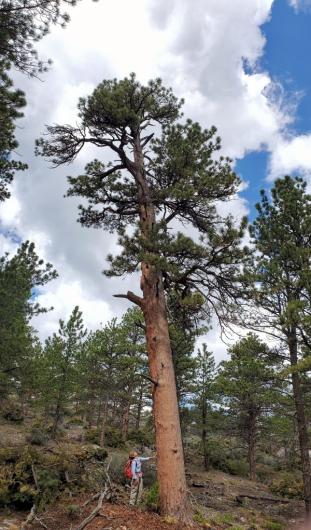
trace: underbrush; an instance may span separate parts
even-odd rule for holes
[[[278,476],[274,478],[270,486],[270,489],[272,493],[292,499],[303,499],[303,483],[301,473],[295,472],[284,472],[278,474]]]
[[[0,508],[9,507],[15,509],[28,509],[35,503],[40,509],[57,498],[68,489],[72,492],[97,489],[99,484],[103,484],[105,479],[105,470],[102,464],[107,457],[107,452],[101,448],[86,446],[81,447],[71,444],[58,444],[55,448],[46,450],[29,445],[18,447],[8,447],[0,450]]]

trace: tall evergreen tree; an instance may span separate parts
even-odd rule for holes
[[[140,379],[146,375],[147,361],[144,327],[142,324],[143,316],[141,311],[137,306],[128,310],[123,317],[120,323],[120,352],[118,368],[119,372],[119,381],[120,389],[119,394],[121,399],[120,402],[122,412],[121,417],[121,434],[123,441],[126,441],[128,435],[130,423],[130,414],[134,401],[135,390],[140,384]]]
[[[18,144],[14,135],[15,129],[15,121],[23,116],[21,110],[26,104],[25,98],[22,91],[13,89],[13,84],[9,77],[5,72],[0,59],[0,202],[10,197],[8,185],[12,182],[15,170],[24,170],[27,166],[20,161],[11,158],[11,153],[17,148]]]
[[[67,405],[72,399],[76,385],[77,374],[76,367],[78,357],[81,350],[86,331],[83,324],[82,313],[76,305],[67,322],[61,319],[59,322],[59,330],[46,340],[44,351],[41,360],[41,364],[42,400],[46,408],[53,417],[52,432],[52,436],[55,437],[62,417],[63,416]]]
[[[80,356],[77,368],[79,372],[80,401],[85,410],[85,415],[90,427],[94,421],[94,411],[96,414],[96,423],[99,429],[99,444],[104,447],[106,440],[106,434],[108,422],[113,420],[111,412],[116,405],[121,392],[123,374],[120,370],[121,358],[124,353],[124,335],[120,325],[115,318],[102,328],[90,333],[86,340]]]
[[[210,464],[208,449],[208,417],[211,410],[211,402],[214,396],[214,390],[215,370],[216,370],[214,358],[212,352],[208,351],[206,344],[202,344],[202,349],[199,349],[196,361],[196,389],[195,402],[200,412],[201,435],[204,463],[205,470],[209,470]]]
[[[204,308],[204,298],[199,294],[191,294],[182,296],[174,289],[170,289],[167,294],[167,305],[168,311],[169,331],[175,375],[178,401],[181,413],[181,422],[183,427],[182,407],[187,407],[187,402],[190,396],[193,392],[195,375],[196,361],[194,355],[196,338],[206,331],[207,327],[201,324],[205,317]]]
[[[272,334],[283,342],[286,347],[291,367],[291,376],[298,428],[301,459],[303,472],[305,504],[307,512],[311,513],[311,474],[309,454],[309,442],[301,375],[298,369],[298,364],[304,349],[309,343],[309,330],[308,325],[311,306],[311,247],[310,243],[311,225],[311,196],[306,193],[306,183],[300,178],[287,177],[276,181],[271,193],[271,201],[263,190],[261,201],[257,206],[258,216],[251,227],[251,231],[256,251],[252,268],[248,270],[249,294],[255,309],[247,314],[246,325]]]
[[[210,310],[215,309],[219,315],[225,316],[236,296],[235,285],[239,272],[237,264],[241,258],[240,239],[243,233],[243,226],[235,229],[231,218],[221,219],[217,213],[216,202],[228,200],[236,191],[240,180],[232,171],[229,160],[215,157],[220,147],[220,139],[215,137],[215,128],[204,130],[197,124],[188,120],[183,124],[177,123],[182,103],[178,101],[170,89],[165,89],[159,78],[142,87],[133,75],[123,80],[104,80],[90,96],[79,100],[80,124],[76,127],[58,125],[48,128],[50,139],[38,141],[37,150],[58,165],[72,162],[85,145],[90,144],[111,150],[116,161],[106,165],[97,159],[87,165],[84,175],[69,178],[69,196],[80,196],[88,200],[88,206],[80,206],[80,222],[85,226],[101,227],[119,233],[119,243],[123,249],[118,257],[109,257],[111,267],[107,275],[118,276],[136,271],[140,267],[142,296],[130,292],[118,295],[138,305],[144,314],[150,375],[154,383],[153,396],[161,512],[181,519],[189,520],[189,512],[175,380],[169,334],[165,295],[165,288],[174,287],[186,296],[192,292],[203,291]],[[193,227],[199,236],[196,241],[186,234],[170,230],[170,225],[175,220]],[[161,135],[156,139],[152,128],[155,124]],[[129,225],[136,227],[134,233],[126,231]]]
[[[51,263],[45,263],[36,253],[34,244],[26,240],[19,248],[16,254],[12,258],[7,254],[0,259],[0,361],[2,397],[6,396],[8,387],[20,385],[28,358],[31,354],[33,339],[33,331],[30,324],[31,318],[41,312],[46,312],[47,308],[40,307],[36,299],[36,290],[58,276]]]
[[[224,405],[228,408],[238,426],[239,434],[246,444],[247,448],[250,479],[256,480],[256,448],[260,434],[262,420],[264,415],[276,400],[273,398],[275,374],[270,365],[272,356],[266,344],[260,341],[256,335],[248,334],[246,338],[242,339],[229,350],[230,360],[221,362],[217,385],[222,397]]]

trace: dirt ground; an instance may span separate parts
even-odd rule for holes
[[[264,497],[275,498],[264,485],[216,471],[207,473],[197,470],[188,475],[188,482],[195,523],[194,528],[206,528],[210,530],[221,530],[225,529],[238,530],[298,530],[301,526],[304,514],[304,507],[302,502],[293,501],[285,502],[271,502]],[[158,515],[139,508],[130,509],[125,503],[127,499],[127,493],[121,492],[120,500],[121,504],[104,503],[99,515],[85,528],[88,530],[185,530],[184,526],[176,524],[171,520],[166,520]],[[81,521],[89,515],[96,505],[96,501],[84,508],[79,508],[92,495],[80,495],[56,503],[40,515],[41,523],[37,521],[29,525],[29,530],[42,530],[42,523],[50,530],[75,530]],[[11,516],[0,513],[0,530],[19,530],[21,521],[26,519],[27,514],[15,514]],[[263,497],[263,499],[250,499],[246,498],[239,504],[235,498],[240,495],[250,495],[256,497]],[[76,506],[77,512],[69,516],[69,510],[72,505]]]
[[[304,507],[303,502],[293,500],[273,502],[266,497],[275,497],[264,484],[213,470],[209,472],[202,471],[200,460],[194,458],[187,466],[187,478],[195,522],[202,528],[206,528],[210,530],[300,530],[304,517]],[[182,530],[181,526],[176,525],[173,521],[166,521],[158,515],[142,509],[130,509],[126,504],[129,491],[122,490],[120,494],[119,504],[104,504],[99,516],[87,526],[85,530]],[[57,502],[40,515],[41,523],[37,521],[29,525],[29,530],[43,530],[42,522],[48,530],[75,530],[79,524],[96,506],[96,502],[83,509],[79,509],[85,500],[89,498],[91,494],[84,495],[80,494]],[[1,429],[0,446],[19,445],[26,439],[24,429],[7,426],[5,430]],[[19,530],[21,523],[27,518],[27,513],[12,513],[0,511],[0,530]],[[69,505],[76,505],[76,512],[69,515]],[[257,499],[245,497],[239,503],[236,497],[249,495]],[[73,432],[76,437],[80,436],[80,432]],[[311,525],[303,530],[311,530]],[[70,433],[71,440],[74,435]]]

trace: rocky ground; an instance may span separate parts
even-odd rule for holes
[[[187,463],[187,476],[195,526],[212,530],[296,530],[302,527],[304,512],[303,502],[275,497],[263,483],[250,481],[244,478],[230,475],[214,470],[207,472],[202,471],[201,459],[192,457]],[[130,509],[127,505],[128,491],[120,485],[116,504],[105,503],[98,515],[90,524],[86,526],[86,530],[183,530],[174,521],[165,519],[154,513],[148,512],[144,505],[139,509]],[[92,495],[73,492],[49,506],[47,510],[39,515],[40,520],[36,520],[28,526],[29,530],[76,530],[81,522],[96,507],[96,501],[83,508],[83,503]],[[0,530],[18,530],[27,517],[27,513],[3,511],[0,514]],[[1,429],[0,446],[5,447],[9,445],[23,445],[26,441],[21,429],[7,426]],[[68,441],[74,442],[80,447],[80,434],[76,428],[68,434]],[[126,459],[126,448],[122,454],[117,452],[122,462]],[[113,450],[109,450],[109,455],[113,454]]]
[[[275,497],[271,495],[265,486],[237,477],[233,477],[220,472],[203,473],[195,470],[188,478],[191,499],[194,515],[195,526],[212,530],[228,529],[235,530],[297,530],[303,522],[303,503],[295,501],[284,502],[282,498],[279,502],[267,500]],[[125,504],[127,492],[121,492],[118,504],[104,503],[98,515],[85,529],[90,530],[181,530],[184,528],[171,520],[166,520],[154,513],[150,513],[145,509],[131,509]],[[35,521],[29,525],[29,530],[41,530],[45,527],[49,530],[75,530],[83,520],[89,515],[96,505],[96,501],[83,508],[82,504],[90,497],[86,495],[78,495],[57,502],[40,515],[40,521]],[[26,518],[27,514],[13,514],[3,513],[0,517],[0,530],[19,530],[22,521]],[[257,498],[241,497],[247,495]]]

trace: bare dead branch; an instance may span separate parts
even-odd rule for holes
[[[38,480],[35,468],[33,464],[32,463],[31,468],[33,477],[35,485],[37,490],[40,491],[40,487],[38,481]]]
[[[98,503],[96,507],[87,518],[85,518],[75,530],[83,530],[97,515],[101,509],[102,507],[103,501],[108,491],[108,487],[106,485],[105,488],[100,494]]]
[[[19,530],[26,530],[26,528],[29,524],[30,523],[34,520],[36,515],[35,513],[36,509],[36,505],[33,505],[29,514],[28,515],[28,516],[24,523],[23,522]]]
[[[92,502],[100,497],[100,492],[99,492],[95,494],[91,497],[91,498],[84,502],[82,505],[83,509],[85,507]]]
[[[142,298],[134,294],[133,292],[129,291],[125,294],[116,294],[112,296],[119,298],[124,298],[134,303],[140,307],[142,307],[144,302]]]

